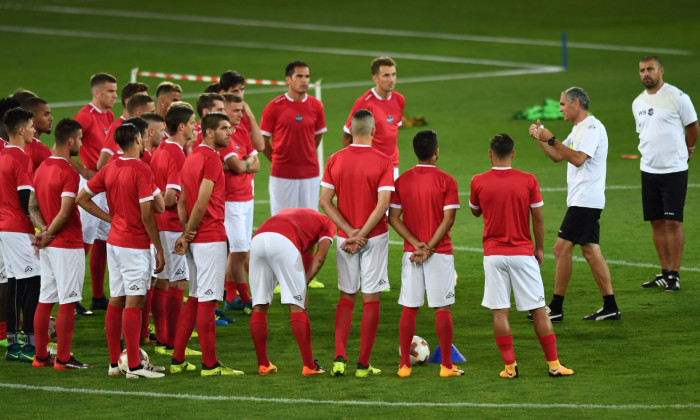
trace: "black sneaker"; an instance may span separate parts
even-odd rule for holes
[[[602,308],[595,313],[590,315],[583,318],[583,320],[595,321],[610,320],[621,320],[621,314],[619,310],[615,311],[608,311]]]
[[[680,290],[680,282],[679,277],[675,276],[668,276],[665,281],[666,283],[665,291],[669,291],[671,292]]]
[[[661,274],[657,274],[654,280],[644,283],[640,286],[643,288],[663,287],[667,287],[667,282],[664,276],[660,273]]]
[[[563,308],[561,312],[557,313],[558,312],[554,312],[547,306],[545,306],[545,310],[551,322],[555,323],[562,322],[563,320]],[[532,322],[533,320],[532,314],[527,314],[527,319]]]
[[[74,310],[75,315],[87,316],[91,316],[95,314],[91,311],[84,308],[80,302],[76,302],[75,311]]]
[[[90,310],[106,310],[108,306],[109,302],[109,301],[106,297],[96,298],[93,297],[90,306]]]

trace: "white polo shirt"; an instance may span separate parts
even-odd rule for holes
[[[666,83],[654,94],[649,95],[645,89],[633,102],[632,108],[636,123],[636,130],[639,134],[640,143],[638,148],[642,156],[640,163],[641,170],[645,172],[660,174],[684,171],[688,169],[688,153],[685,141],[685,126],[697,121],[697,115],[689,96],[670,84]]]
[[[562,143],[569,148],[586,153],[589,157],[579,168],[568,162],[567,169],[567,182],[568,186],[567,207],[572,206],[603,209],[605,204],[605,195],[606,163],[608,148],[608,140],[605,128],[599,120],[590,115],[574,127],[572,131]]]

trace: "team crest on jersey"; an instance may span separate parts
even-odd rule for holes
[[[104,130],[105,136],[106,136],[108,132],[108,128],[105,128]]]
[[[649,116],[653,116],[654,112],[653,108],[650,108],[647,112],[647,113]]]
[[[240,145],[238,144],[236,144],[236,151],[239,152],[240,152],[241,148],[240,150]]]
[[[295,118],[295,119],[297,123],[301,123],[303,118],[301,114],[297,114]]]
[[[387,119],[388,124],[392,124],[394,121],[394,120],[393,116],[388,116]]]

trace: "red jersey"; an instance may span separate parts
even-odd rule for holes
[[[0,231],[24,233],[34,234],[34,227],[21,205],[19,200],[18,191],[23,190],[33,190],[32,182],[33,178],[32,164],[31,160],[21,147],[7,144],[0,154],[0,189]]]
[[[118,127],[120,127],[126,119],[123,115],[122,115],[110,125],[106,134],[103,140],[102,147],[100,153],[105,152],[109,153],[113,158],[117,153],[122,151],[120,146],[116,142],[114,138],[114,133]]]
[[[530,229],[530,208],[543,206],[543,202],[538,183],[534,175],[510,168],[493,168],[489,171],[472,177],[471,186],[470,207],[482,210],[485,225],[483,237],[484,255],[534,255]]]
[[[169,188],[178,191],[178,197],[181,190],[181,171],[186,158],[183,147],[176,143],[169,140],[164,140],[154,154],[150,164],[152,170],[154,174],[156,185],[161,191],[165,191]],[[177,211],[177,205],[165,209],[162,214],[155,214],[159,231],[169,231],[182,232],[182,228]]]
[[[261,119],[260,130],[264,136],[272,137],[273,150],[271,164],[271,176],[289,179],[305,179],[317,177],[319,173],[319,165],[315,141],[315,136],[327,131],[322,103],[315,98],[308,95],[302,101],[296,102],[285,94],[274,99],[264,108]]]
[[[289,239],[302,254],[312,249],[317,243],[326,238],[332,241],[333,239],[335,227],[331,219],[315,210],[303,208],[287,208],[277,213],[265,221],[257,230],[254,236],[264,232],[272,232],[280,234]]]
[[[355,102],[344,127],[344,131],[349,134],[352,118],[356,111],[360,109],[366,109],[371,112],[375,120],[375,125],[376,131],[372,141],[372,147],[392,158],[393,166],[398,167],[399,161],[399,152],[397,144],[398,136],[398,129],[402,122],[403,112],[405,105],[405,97],[396,91],[390,93],[389,99],[384,99],[376,93],[374,87],[358,98]]]
[[[90,102],[80,110],[74,119],[81,124],[83,133],[82,144],[79,154],[82,164],[89,169],[96,170],[96,166],[105,138],[110,126],[114,120],[114,116],[111,110],[101,111]]]
[[[34,171],[38,168],[40,164],[52,156],[52,151],[38,139],[34,138],[32,142],[28,144],[26,144],[24,150],[31,159]]]
[[[421,241],[427,243],[432,237],[443,219],[445,210],[460,208],[457,182],[452,176],[432,165],[418,165],[400,176],[395,182],[395,190],[392,194],[390,207],[402,209],[402,221],[411,232]],[[435,253],[446,254],[452,254],[452,245],[449,231],[436,247]],[[407,241],[404,241],[404,252],[414,252],[415,248]]]
[[[206,179],[214,182],[214,187],[204,215],[196,230],[197,234],[192,242],[197,243],[225,242],[227,239],[224,227],[225,203],[225,182],[220,157],[213,149],[203,144],[194,148],[183,164],[181,173],[187,205],[187,211],[190,215],[197,199],[202,181]]]
[[[52,156],[36,169],[34,178],[36,197],[42,216],[46,223],[50,225],[60,211],[63,197],[71,197],[75,199],[78,193],[80,177],[77,171],[64,158]],[[49,246],[59,248],[83,249],[82,226],[77,204],[74,202],[69,219],[58,233]]]
[[[368,146],[353,144],[349,146],[333,154],[327,161],[321,185],[328,188],[334,189],[337,196],[337,208],[353,228],[358,229],[362,227],[378,203],[378,191],[394,191],[393,166],[389,157]],[[372,237],[388,232],[386,216],[384,215],[368,236]],[[348,238],[346,233],[338,228],[338,237]]]
[[[243,113],[242,116],[239,126],[242,126],[250,136],[251,130],[251,124],[249,119],[245,113]]]
[[[0,139],[0,151],[2,151],[8,144],[8,142],[1,138]]]
[[[108,206],[113,218],[107,240],[109,244],[120,247],[138,249],[148,249],[150,245],[150,239],[141,219],[140,203],[153,199],[160,191],[155,184],[154,176],[148,165],[136,159],[129,159],[121,158],[104,166],[87,184],[85,190],[93,196],[99,193],[106,192]]]
[[[253,187],[254,173],[237,173],[230,170],[225,172],[226,194],[225,201],[238,202],[250,201],[254,198],[253,193]],[[244,160],[248,156],[253,156],[258,154],[254,147],[250,136],[247,130],[239,125],[235,129],[232,135],[228,146],[220,149],[219,154],[223,162],[234,156],[240,160]]]

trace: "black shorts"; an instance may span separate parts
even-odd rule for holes
[[[688,178],[688,171],[663,174],[656,174],[641,172],[642,198],[644,221],[650,221],[663,219],[683,221],[683,212],[687,190]]]
[[[568,208],[565,216],[558,233],[558,237],[573,242],[574,244],[583,245],[587,243],[599,244],[600,230],[599,220],[603,209],[580,207],[573,206]]]

